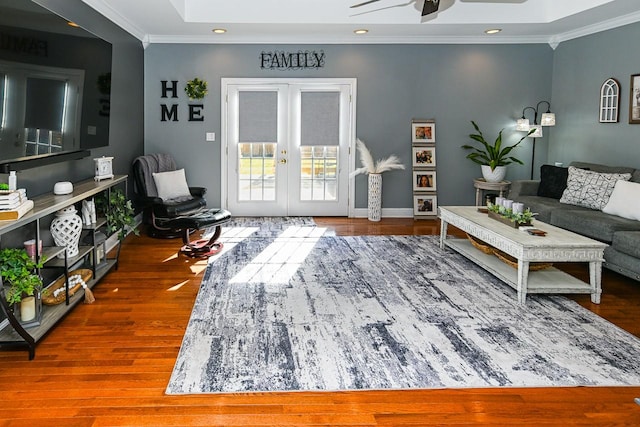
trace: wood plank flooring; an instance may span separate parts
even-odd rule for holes
[[[35,360],[29,362],[26,351],[0,351],[0,426],[375,426],[470,425],[501,426],[567,426],[640,425],[640,407],[632,401],[640,392],[640,387],[556,388],[506,388],[343,392],[310,392],[166,396],[164,392],[173,367],[206,264],[176,256],[179,241],[130,236],[123,246],[119,270],[109,274],[93,289],[97,301],[91,305],[80,304],[38,345]],[[605,270],[603,277],[604,292],[600,306],[590,303],[588,294],[572,297],[584,306],[640,337],[640,283]],[[364,219],[316,218],[318,225],[334,228],[339,235],[388,234],[437,234],[440,228],[436,220],[387,219],[375,224]],[[583,265],[568,265],[566,270],[583,278],[588,273]]]

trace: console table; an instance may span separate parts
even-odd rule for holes
[[[117,185],[124,185],[126,194],[127,175],[120,175],[110,179],[97,182],[93,179],[83,181],[74,184],[74,191],[70,194],[64,195],[44,194],[33,198],[34,208],[20,219],[8,221],[0,221],[0,242],[3,235],[11,231],[30,225],[35,225],[35,242],[41,240],[41,220],[64,208],[75,204],[106,191],[109,195],[112,188]],[[22,325],[14,315],[4,296],[0,296],[0,307],[9,322],[0,332],[0,347],[9,346],[18,346],[27,347],[30,361],[35,357],[35,346],[60,319],[84,298],[84,291],[81,289],[63,303],[51,306],[43,306],[39,325],[27,328]],[[53,266],[63,268],[68,291],[68,272],[72,266],[80,264],[92,270],[93,276],[91,280],[86,283],[90,289],[113,268],[117,266],[118,259],[108,259],[99,269],[97,265],[97,247],[95,236],[97,229],[106,225],[106,219],[98,218],[96,223],[83,227],[83,231],[93,236],[92,243],[79,246],[79,253],[71,259],[67,258],[65,248],[54,246],[47,246],[43,248],[42,254],[36,252],[36,257],[45,257],[46,267]],[[59,259],[55,256],[64,252],[64,259]],[[92,258],[87,256],[93,254]]]

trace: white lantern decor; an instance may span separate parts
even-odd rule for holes
[[[52,222],[50,228],[51,233],[56,245],[65,247],[67,256],[71,258],[78,255],[79,251],[78,245],[83,226],[82,219],[76,213],[76,208],[72,205],[57,212],[55,217]],[[64,259],[65,253],[60,253],[57,258]]]

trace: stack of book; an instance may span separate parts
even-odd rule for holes
[[[26,193],[26,189],[19,189],[15,191],[0,191],[0,220],[14,220],[18,219],[31,210],[34,205],[33,201],[28,199]]]

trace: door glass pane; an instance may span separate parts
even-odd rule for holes
[[[273,143],[238,143],[238,155],[239,161],[238,174],[239,178],[238,183],[238,201],[275,201],[276,173],[275,168],[276,164],[274,154],[277,145]]]
[[[337,198],[337,183],[338,155],[339,147],[335,146],[301,146],[300,192],[302,201],[335,201]]]

